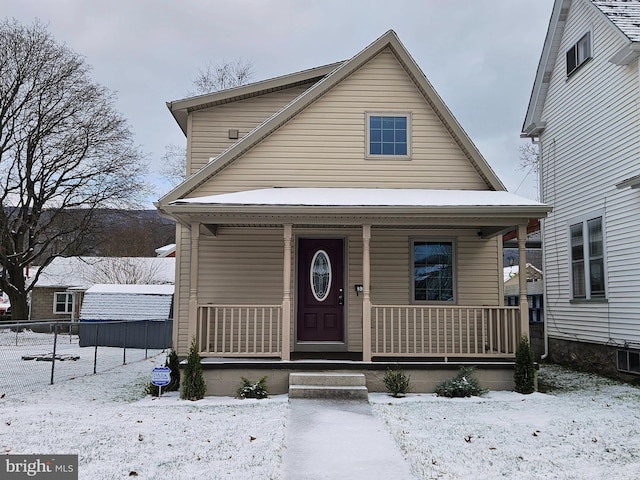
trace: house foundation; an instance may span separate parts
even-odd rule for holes
[[[411,377],[412,393],[433,393],[437,385],[455,376],[461,367],[473,367],[475,376],[483,388],[494,391],[514,389],[513,377],[514,363],[509,361],[483,362],[401,362],[389,362],[385,361],[373,362],[344,361],[300,360],[294,361],[209,358],[202,360],[203,374],[207,387],[206,396],[235,396],[243,376],[255,382],[266,375],[269,393],[273,395],[286,394],[289,390],[289,373],[301,372],[362,373],[366,378],[366,386],[369,392],[386,392],[384,381],[385,372],[389,369],[399,368]]]

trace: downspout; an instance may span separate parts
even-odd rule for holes
[[[543,334],[544,352],[540,359],[544,360],[548,357],[549,351],[549,344],[547,324],[548,303],[547,288],[546,261],[545,225],[546,218],[540,219],[541,225],[540,229],[541,235],[542,254],[543,276]],[[538,146],[538,180],[540,188],[540,202],[544,204],[544,188],[542,170],[542,160],[543,162],[542,148],[539,137],[531,137],[531,143]]]

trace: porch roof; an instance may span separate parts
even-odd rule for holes
[[[379,226],[390,226],[399,225],[426,228],[478,228],[481,235],[485,237],[493,236],[515,225],[528,222],[528,218],[543,218],[552,210],[550,206],[503,191],[407,189],[361,188],[270,188],[175,200],[164,207],[163,212],[184,223],[197,222],[216,225],[229,224],[275,225],[287,223],[311,225],[346,225],[369,224]]]
[[[550,211],[550,207],[535,201],[503,191],[412,189],[362,188],[268,188],[247,191],[175,200],[169,204],[175,206],[181,205],[238,206],[280,206],[367,207],[523,207],[536,208],[545,213]]]

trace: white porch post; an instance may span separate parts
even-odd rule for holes
[[[363,361],[368,362],[372,361],[371,328],[371,311],[370,288],[370,251],[371,225],[363,225]]]
[[[283,291],[282,314],[282,335],[281,358],[286,361],[290,360],[291,326],[291,264],[292,242],[292,224],[284,224],[284,247],[283,270]]]
[[[518,241],[519,271],[518,275],[519,283],[519,302],[521,326],[521,335],[525,336],[529,340],[529,310],[527,298],[527,280],[526,257],[526,250],[527,224],[520,224],[518,227]]]
[[[190,284],[188,334],[189,336],[188,342],[190,343],[195,336],[198,343],[198,350],[202,350],[200,343],[201,339],[197,338],[198,297],[197,298],[198,287],[199,265],[199,247],[200,223],[195,222],[191,224],[191,245]]]

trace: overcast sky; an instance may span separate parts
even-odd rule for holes
[[[56,39],[84,56],[93,69],[94,80],[116,92],[118,109],[129,121],[137,142],[149,156],[153,177],[157,177],[161,157],[167,144],[184,145],[185,138],[166,107],[166,102],[183,98],[193,89],[192,81],[207,62],[242,59],[253,61],[253,82],[350,58],[388,30],[393,29],[459,122],[510,191],[532,199],[538,198],[535,175],[519,169],[519,146],[528,142],[519,138],[554,0],[298,0],[0,0],[0,14],[27,24],[40,18]],[[169,188],[159,185],[156,199]]]

